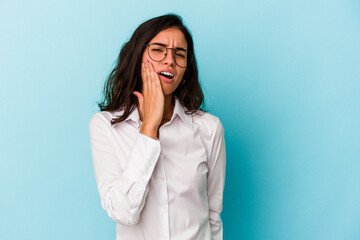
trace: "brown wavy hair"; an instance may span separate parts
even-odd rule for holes
[[[194,46],[191,34],[184,24],[180,16],[173,14],[167,14],[146,21],[139,26],[134,32],[130,40],[123,45],[117,60],[116,65],[109,75],[103,89],[103,100],[98,105],[101,111],[109,111],[124,110],[123,115],[112,119],[111,123],[116,124],[126,119],[136,107],[138,103],[138,99],[133,93],[133,91],[141,92],[142,87],[141,70],[142,55],[146,44],[152,39],[161,31],[173,27],[177,27],[184,34],[192,59],[184,74],[185,83],[179,85],[173,93],[173,97],[177,96],[182,104],[186,109],[186,114],[193,114],[200,110],[206,112],[200,105],[204,105],[204,96],[198,78],[198,73],[197,64],[194,52]]]

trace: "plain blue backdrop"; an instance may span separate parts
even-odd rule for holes
[[[360,240],[360,57],[360,2],[355,0],[291,1],[280,0],[182,1],[145,1],[11,0],[0,2],[0,124],[0,240],[63,240],[68,239],[115,240],[115,224],[101,207],[93,172],[88,132],[88,124],[91,117],[98,110],[96,102],[100,100],[102,87],[107,76],[111,70],[121,47],[130,37],[135,28],[146,19],[171,12],[180,14],[193,34],[201,82],[205,93],[207,110],[221,119],[225,129],[227,153],[227,170],[223,209],[224,239],[268,240]]]

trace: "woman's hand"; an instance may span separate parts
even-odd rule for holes
[[[158,74],[154,70],[154,66],[149,62],[145,62],[147,63],[142,63],[141,72],[142,79],[143,85],[142,93],[135,91],[132,93],[138,97],[139,105],[139,113],[142,120],[142,125],[140,129],[140,133],[156,139],[158,128],[163,118],[164,110],[164,95],[162,89],[160,80]]]

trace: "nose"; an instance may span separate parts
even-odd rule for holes
[[[163,63],[165,63],[165,64],[174,66],[175,64],[175,57],[174,50],[172,49],[167,49],[167,52],[165,58],[163,59]]]

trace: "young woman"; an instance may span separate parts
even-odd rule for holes
[[[99,105],[101,111],[95,114],[90,121],[90,137],[94,169],[102,206],[108,214],[117,224],[116,240],[164,239],[181,240],[197,239],[201,240],[222,239],[222,222],[220,217],[225,177],[225,151],[224,130],[219,118],[208,113],[200,108],[203,101],[203,95],[198,79],[198,73],[192,37],[179,16],[171,14],[149,19],[136,29],[131,38],[121,49],[116,66],[111,73],[104,88],[105,99]]]

